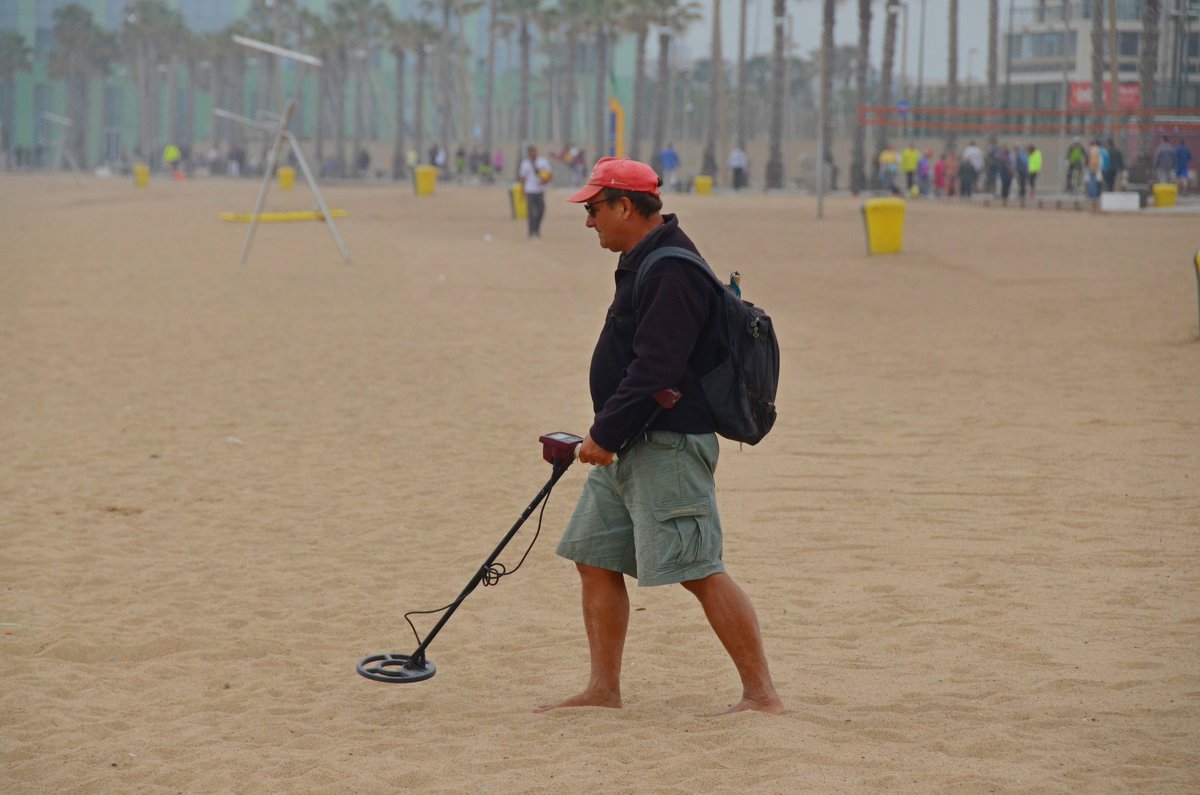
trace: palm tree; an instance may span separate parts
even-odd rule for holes
[[[998,41],[999,19],[999,0],[989,0],[988,13],[988,53],[987,76],[987,101],[990,108],[999,108],[998,83]]]
[[[860,111],[867,101],[867,83],[870,46],[871,0],[858,0],[859,41],[856,68],[856,104]],[[854,131],[850,180],[852,192],[856,195],[868,186],[865,158],[865,142],[866,132],[861,114],[856,120]]]
[[[353,59],[354,89],[353,129],[354,135],[351,153],[351,175],[355,177],[363,176],[359,169],[359,154],[363,150],[364,130],[364,92],[366,88],[369,65],[379,41],[373,34],[386,24],[386,9],[376,0],[339,0],[330,7],[342,30],[351,37],[347,43],[347,55]]]
[[[452,55],[456,58],[462,58],[461,19],[464,15],[480,8],[482,3],[477,0],[421,0],[420,7],[425,12],[439,12],[441,16],[441,45],[438,49],[438,82],[437,103],[439,122],[440,143],[449,152],[451,143],[451,137],[458,132],[454,124],[453,114],[455,107],[452,89]]]
[[[784,46],[784,26],[782,22],[786,14],[786,0],[774,0],[774,47],[772,63],[771,100],[769,134],[769,154],[766,169],[765,185],[769,188],[782,188],[784,181],[784,170],[782,150],[782,137],[784,106],[785,55]],[[739,127],[743,127],[744,122],[739,121]],[[738,147],[744,147],[743,143],[739,142]]]
[[[415,39],[414,32],[415,27],[412,21],[397,19],[386,6],[381,9],[380,20],[383,24],[388,48],[394,59],[396,94],[396,113],[392,163],[392,179],[402,179],[407,176],[406,139],[406,87],[407,55],[410,50],[421,46],[422,42]]]
[[[880,91],[877,104],[886,110],[892,106],[892,92],[896,45],[897,24],[901,9],[899,0],[887,0],[885,8],[885,23],[882,58],[880,73]],[[888,136],[888,128],[882,124],[876,126],[876,149],[881,151],[886,144]]]
[[[837,55],[834,42],[834,35],[836,11],[835,7],[838,0],[823,0],[822,25],[820,108],[819,114],[823,124],[822,135],[823,147],[818,156],[822,158],[822,162],[832,164],[833,121],[830,106]],[[831,188],[836,189],[836,181],[829,175]]]
[[[75,3],[56,8],[53,14],[53,33],[55,47],[50,56],[48,69],[50,77],[63,79],[66,84],[68,100],[68,115],[72,121],[70,131],[64,131],[64,141],[80,165],[86,167],[87,126],[90,103],[90,80],[94,77],[107,75],[111,61],[115,58],[115,37],[103,30],[96,24],[90,11]]]
[[[625,19],[626,29],[635,35],[635,64],[634,68],[633,117],[631,128],[629,156],[636,160],[640,159],[640,143],[645,134],[647,105],[645,97],[646,81],[645,71],[646,63],[646,45],[649,38],[650,29],[661,13],[661,2],[657,0],[629,0],[628,9]]]
[[[17,74],[32,71],[31,49],[21,34],[14,31],[1,31],[0,36],[0,77],[5,89],[5,106],[2,110],[3,116],[0,120],[0,130],[3,134],[0,138],[0,150],[9,151],[12,143],[14,110],[15,104],[15,79]]]
[[[717,157],[718,146],[724,147],[723,100],[724,68],[721,44],[721,0],[713,0],[712,11],[712,33],[710,57],[709,94],[709,119],[705,145],[703,151],[701,173],[716,179],[719,169]]]
[[[736,125],[735,134],[736,146],[745,150],[747,121],[746,106],[747,81],[746,68],[746,36],[747,0],[739,0],[738,50],[735,82],[737,93],[735,104]],[[786,12],[786,2],[775,1],[775,36],[776,42],[775,57],[782,65],[782,24],[777,24],[782,21]],[[768,161],[767,172],[771,174],[772,166]],[[782,84],[783,69],[781,67],[779,77]],[[774,117],[772,117],[772,131],[774,128]],[[782,108],[778,109],[782,116]],[[775,149],[771,149],[772,157]]]
[[[1092,0],[1091,7],[1091,31],[1092,49],[1091,62],[1092,98],[1093,110],[1100,111],[1104,109],[1103,90],[1103,81],[1105,38],[1103,0]]]
[[[661,171],[661,165],[658,160],[659,154],[663,151],[666,141],[667,114],[670,103],[670,74],[669,51],[672,38],[685,32],[692,25],[701,19],[699,4],[690,0],[665,0],[660,7],[660,14],[655,21],[658,31],[658,57],[655,108],[652,137],[653,145],[653,161],[656,168]]]
[[[958,30],[959,0],[949,0],[948,15],[948,55],[947,78],[947,104],[952,108],[957,106],[958,102]],[[954,152],[956,148],[956,133],[951,129],[947,135],[947,151]]]
[[[606,124],[608,105],[608,95],[609,69],[608,60],[610,45],[616,29],[623,24],[623,5],[621,0],[567,0],[573,10],[582,10],[580,17],[585,30],[592,33],[594,50],[596,58],[593,110],[593,157],[598,158],[606,154]]]
[[[1143,26],[1140,47],[1139,70],[1142,89],[1142,124],[1152,122],[1157,106],[1155,83],[1158,66],[1158,53],[1161,17],[1161,0],[1144,0],[1143,9]],[[1141,174],[1141,180],[1148,180],[1152,170],[1152,155],[1155,144],[1153,134],[1142,134],[1139,138],[1137,169]]]
[[[517,33],[519,52],[519,95],[517,107],[517,138],[521,146],[528,145],[531,137],[531,88],[532,39],[531,28],[534,24],[534,17],[540,5],[539,0],[499,0],[499,12],[513,23]]]
[[[170,53],[172,42],[178,30],[184,27],[183,16],[176,10],[169,8],[163,0],[134,0],[125,7],[126,17],[122,33],[124,44],[122,49],[133,56],[139,98],[138,105],[139,118],[136,151],[143,159],[149,160],[155,155],[159,137],[158,116],[161,92],[158,75],[159,58]]]
[[[232,35],[249,33],[244,22],[240,21],[224,29],[207,35],[203,41],[203,48],[209,64],[207,84],[212,106],[240,113],[244,112],[244,98],[246,49],[232,41]],[[245,131],[243,127],[223,119],[215,123],[212,135],[214,144],[223,152],[230,143],[240,146],[244,139]]]

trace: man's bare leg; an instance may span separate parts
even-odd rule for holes
[[[591,665],[589,681],[583,692],[557,703],[539,706],[534,712],[545,712],[556,708],[593,706],[621,708],[620,679],[623,650],[629,619],[629,601],[623,573],[576,563],[581,579],[584,623],[588,640]]]
[[[752,710],[782,715],[784,707],[775,689],[770,675],[755,611],[747,595],[728,574],[720,573],[697,580],[684,582],[683,586],[698,598],[710,624],[732,659],[740,676],[743,688],[742,700],[729,711],[733,712]]]

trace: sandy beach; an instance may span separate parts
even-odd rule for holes
[[[247,265],[237,265],[246,225],[218,221],[219,211],[252,211],[257,183],[212,178],[134,188],[131,181],[0,175],[0,790],[13,793],[615,792],[620,793],[1196,793],[1200,776],[1200,348],[1193,253],[1200,244],[1199,216],[1018,210],[910,202],[904,254],[867,257],[858,200],[832,199],[817,222],[812,198],[787,195],[668,196],[667,205],[719,271],[741,270],[745,295],[772,313],[784,348],[779,424],[757,448],[724,443],[717,475],[728,569],[754,599],[786,716],[717,716],[740,696],[736,675],[694,599],[681,588],[633,589],[622,710],[530,711],[581,688],[588,666],[574,568],[552,553],[584,478],[571,469],[550,498],[540,536],[520,573],[471,595],[428,650],[438,675],[420,685],[376,684],[354,673],[361,656],[415,647],[402,613],[451,602],[549,475],[537,436],[589,428],[588,359],[610,297],[615,256],[601,249],[562,189],[552,192],[542,240],[528,241],[503,188],[444,187],[422,199],[406,185],[332,186],[325,192],[355,261],[347,266],[321,223],[261,225]],[[269,196],[268,209],[310,209],[304,185]],[[515,565],[536,529],[531,520],[501,559]]]

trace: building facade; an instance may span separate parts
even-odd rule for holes
[[[1019,3],[1011,0],[1001,12],[1005,32],[1001,40],[1000,67],[1005,107],[1062,110],[1065,99],[1067,110],[1085,111],[1092,108],[1093,6],[1092,0],[1023,0]],[[1200,108],[1200,0],[1161,0],[1162,10],[1158,48],[1158,71],[1154,86],[1141,86],[1140,69],[1144,9],[1142,0],[1117,0],[1117,57],[1120,104],[1126,111],[1137,108],[1145,91],[1154,90],[1158,108]],[[1102,51],[1105,103],[1110,95],[1111,63],[1108,57],[1109,30],[1106,18]],[[1102,6],[1107,12],[1108,0],[1103,0]]]

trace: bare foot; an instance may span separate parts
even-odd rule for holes
[[[777,697],[766,699],[758,699],[745,696],[742,700],[730,708],[726,714],[730,714],[745,711],[756,711],[776,715],[784,714],[785,710],[781,700]]]
[[[584,707],[601,707],[618,709],[622,707],[622,702],[619,694],[595,693],[587,690],[581,693],[557,703],[537,706],[533,711],[539,714],[561,708]]]

